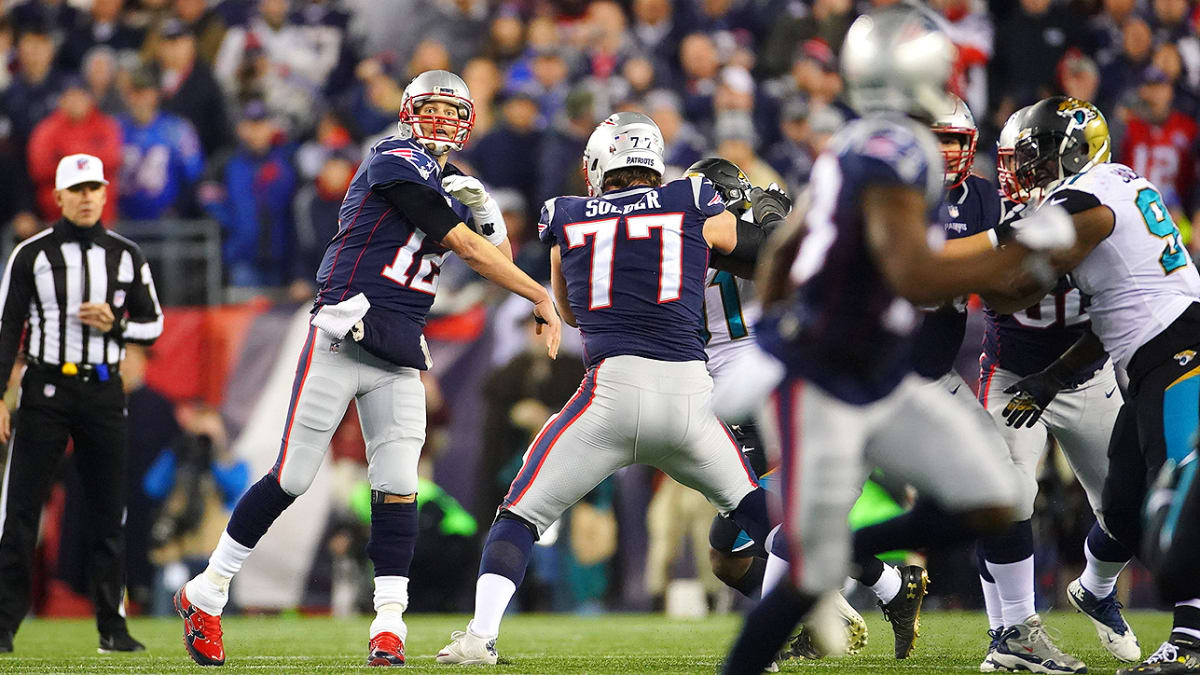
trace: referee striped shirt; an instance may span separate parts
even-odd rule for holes
[[[9,259],[0,282],[0,373],[6,383],[24,336],[24,349],[31,358],[54,366],[66,363],[117,366],[123,357],[125,342],[151,344],[161,333],[164,321],[148,265],[137,244],[97,224],[91,227],[79,227],[62,218],[50,228],[18,244]],[[78,319],[82,302],[109,303],[115,318],[113,328],[107,334],[85,325]]]

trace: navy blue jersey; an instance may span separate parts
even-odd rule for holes
[[[759,323],[758,336],[762,347],[785,363],[789,376],[810,380],[838,398],[853,404],[864,404],[886,396],[911,370],[911,340],[920,318],[916,308],[890,290],[868,248],[860,203],[861,191],[870,185],[896,185],[913,187],[925,195],[932,223],[942,196],[942,158],[931,132],[909,120],[871,118],[853,121],[836,134],[829,148],[815,161],[810,184],[812,200],[806,219],[807,230],[791,269],[791,281],[797,285],[796,301],[785,308],[771,311]]]
[[[337,233],[327,246],[317,275],[318,291],[315,309],[327,304],[335,304],[362,292],[372,306],[364,320],[369,333],[387,337],[389,360],[401,365],[424,369],[428,366],[420,342],[428,311],[433,301],[442,264],[449,251],[437,242],[430,240],[419,226],[400,213],[372,189],[397,182],[417,182],[445,195],[448,203],[464,222],[468,222],[469,209],[449,196],[441,187],[441,168],[417,141],[388,137],[373,146],[355,174],[339,211]]]
[[[951,371],[965,336],[967,320],[967,298],[963,297],[932,310],[927,311],[914,343],[913,366],[917,373],[930,379],[937,379]],[[970,174],[964,183],[947,193],[939,212],[939,219],[946,239],[963,238],[992,229],[998,224],[1000,216],[1000,199],[997,189],[986,179]]]
[[[710,181],[699,177],[686,177],[657,188],[639,187],[610,191],[596,198],[558,197],[545,202],[539,223],[539,235],[545,244],[559,246],[570,306],[582,335],[585,361],[590,366],[605,358],[620,355],[631,355],[665,361],[705,360],[702,311],[709,249],[702,230],[707,218],[720,214],[725,207]]]
[[[985,333],[981,358],[981,377],[986,378],[998,368],[1012,372],[1020,376],[1027,376],[1045,369],[1081,337],[1091,327],[1087,309],[1090,299],[1071,284],[1067,276],[1060,278],[1055,288],[1036,305],[1014,314],[999,314],[985,306]],[[1078,384],[1090,378],[1105,362],[1105,356],[1079,373]],[[1006,218],[1019,217],[1011,203],[1005,200]]]

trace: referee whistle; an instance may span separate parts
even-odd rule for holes
[[[61,370],[62,374],[66,376],[72,377],[78,374],[78,369],[77,365],[73,362],[67,362],[62,365]]]

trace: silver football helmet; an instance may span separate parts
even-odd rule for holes
[[[440,156],[451,150],[460,151],[470,135],[475,121],[474,105],[467,85],[458,75],[442,70],[432,70],[420,74],[405,88],[398,123],[399,137],[404,138],[414,138],[420,141],[430,153]],[[458,111],[458,117],[451,117],[438,115],[418,114],[421,106],[430,101],[443,101],[454,105]],[[438,135],[438,127],[451,127],[451,135]]]
[[[950,77],[956,56],[955,47],[928,11],[912,4],[902,3],[875,10],[856,19],[847,32],[841,54],[841,65],[849,104],[862,115],[890,112],[904,113],[927,122],[933,120],[939,111],[946,109],[946,84]]]
[[[942,150],[945,166],[945,176],[944,181],[946,189],[956,188],[964,182],[972,169],[977,147],[978,131],[973,115],[964,101],[953,93],[948,93],[947,98],[948,107],[939,112],[931,125],[931,130],[941,141],[952,140],[957,142],[958,149],[948,149],[943,145]]]
[[[583,156],[583,167],[590,197],[603,193],[603,175],[609,171],[629,166],[641,166],[655,171],[661,175],[665,170],[665,162],[663,158],[665,144],[657,124],[647,115],[637,112],[622,112],[611,115],[598,125],[588,140]]]
[[[1031,106],[1026,106],[1011,114],[1000,131],[997,142],[997,177],[1002,193],[1010,200],[1017,203],[1025,203],[1029,201],[1031,195],[1020,187],[1015,178],[1015,160],[1014,156],[1015,148],[1022,126],[1023,116]]]

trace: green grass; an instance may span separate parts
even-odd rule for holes
[[[561,615],[526,615],[507,618],[498,648],[503,662],[499,666],[465,669],[490,675],[526,673],[713,673],[741,625],[738,616],[719,616],[697,621],[670,620],[654,615],[612,615],[581,617]],[[21,626],[13,654],[0,655],[0,672],[51,673],[157,673],[210,672],[192,664],[182,645],[180,621],[164,619],[132,619],[131,632],[149,647],[144,654],[97,655],[94,623],[83,620],[28,620]],[[227,664],[220,672],[252,673],[327,673],[362,672],[369,619],[273,618],[231,618],[225,621]],[[916,655],[904,661],[893,660],[890,628],[876,612],[869,612],[870,642],[863,655],[832,661],[784,663],[783,672],[842,673],[975,673],[986,644],[986,621],[980,613],[925,613]],[[408,651],[410,673],[448,673],[464,667],[438,666],[431,656],[448,641],[450,631],[463,629],[467,617],[415,615],[408,618],[410,629]],[[1120,664],[1101,649],[1090,623],[1081,614],[1047,613],[1046,622],[1062,635],[1057,644],[1088,662],[1091,673],[1111,673]],[[1157,647],[1170,629],[1169,613],[1133,612],[1128,615],[1146,653]]]

